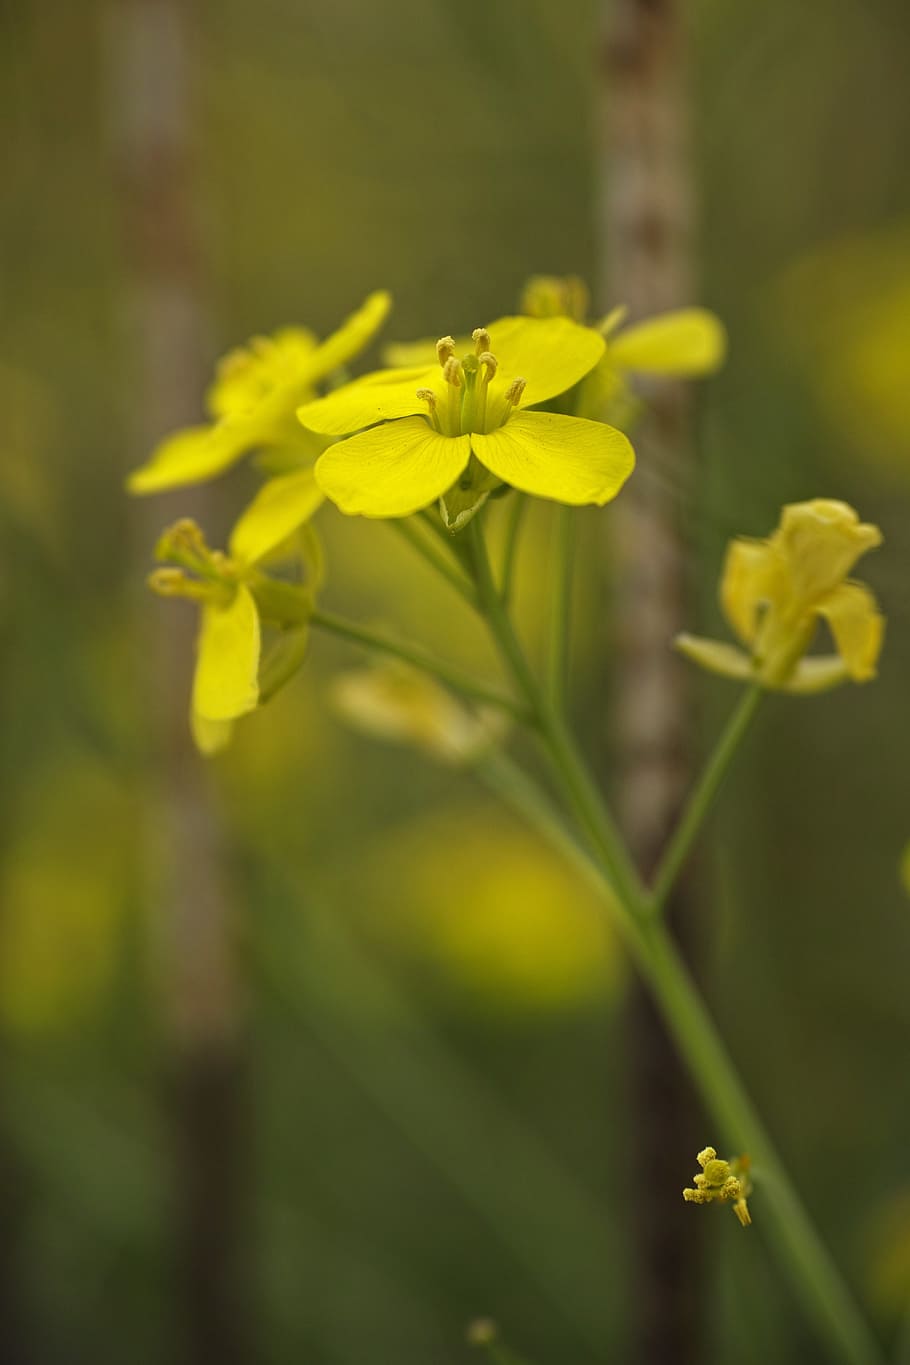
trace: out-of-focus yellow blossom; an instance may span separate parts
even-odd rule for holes
[[[163,534],[156,549],[156,557],[168,564],[150,574],[149,585],[161,596],[188,598],[199,603],[201,613],[191,705],[191,728],[200,751],[212,755],[229,742],[235,720],[257,708],[264,692],[260,677],[262,642],[261,618],[296,632],[290,658],[285,649],[281,651],[280,672],[288,671],[302,660],[309,599],[304,589],[264,577],[256,565],[283,540],[280,514],[261,518],[244,513],[231,535],[229,556],[209,548],[197,524],[185,518]],[[286,679],[276,677],[267,690],[271,693]]]
[[[127,487],[134,494],[148,494],[208,480],[224,472],[248,452],[266,450],[286,468],[311,463],[327,444],[304,431],[294,417],[297,406],[314,396],[317,383],[344,365],[368,344],[388,313],[391,300],[387,293],[381,291],[371,294],[335,333],[320,342],[308,328],[286,327],[269,336],[254,337],[246,346],[232,351],[219,362],[206,402],[212,421],[175,432],[157,447],[147,462],[129,476]]]
[[[718,1158],[714,1147],[707,1147],[698,1154],[697,1161],[702,1170],[693,1177],[693,1187],[683,1189],[683,1197],[688,1202],[703,1204],[714,1202],[730,1203],[742,1227],[749,1226],[752,1222],[746,1197],[752,1192],[748,1174],[750,1163],[748,1157],[741,1157],[729,1162]]]
[[[502,732],[501,716],[473,713],[459,703],[440,685],[413,667],[394,661],[340,675],[333,682],[333,700],[337,710],[351,724],[375,738],[414,745],[440,760],[456,764],[469,763],[485,751]]]
[[[634,466],[634,454],[626,436],[608,425],[563,414],[531,410],[575,385],[598,361],[606,348],[602,336],[565,318],[539,319],[509,317],[473,332],[468,353],[460,355],[454,338],[447,336],[436,342],[436,362],[375,372],[299,409],[299,420],[309,429],[328,436],[348,436],[329,448],[316,463],[316,479],[323,490],[345,513],[379,517],[406,516],[441,499],[444,518],[451,529],[460,529],[494,488],[505,485],[568,504],[604,503],[616,495]]]
[[[777,529],[768,540],[736,539],[728,547],[720,592],[723,612],[749,652],[721,642],[685,634],[678,637],[675,645],[696,663],[725,676],[762,683],[763,687],[795,693],[815,693],[846,681],[865,682],[874,677],[883,638],[884,619],[869,588],[846,577],[860,556],[882,543],[878,527],[860,522],[857,513],[847,504],[826,498],[785,506]],[[828,623],[838,653],[806,658],[820,617]]]

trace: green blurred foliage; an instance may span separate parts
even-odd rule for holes
[[[465,778],[345,732],[326,703],[328,680],[350,653],[319,639],[305,675],[240,733],[214,771],[241,928],[253,1127],[251,1248],[259,1359],[272,1362],[461,1361],[467,1320],[491,1311],[538,1364],[623,1357],[630,1226],[623,1044],[614,1027],[624,979],[620,952],[568,871]],[[698,2],[691,11],[693,130],[702,206],[701,297],[729,323],[731,361],[701,394],[698,494],[685,504],[708,630],[719,625],[713,593],[723,545],[731,533],[767,534],[783,501],[822,495],[846,498],[885,530],[885,546],[865,572],[890,618],[881,679],[870,689],[768,704],[709,836],[719,904],[708,918],[710,993],[735,1054],[839,1258],[890,1332],[907,1295],[905,1093],[908,919],[897,868],[908,830],[910,628],[906,297],[910,286],[910,109],[904,96],[910,17],[900,0]],[[140,390],[114,133],[118,117],[111,2],[18,5],[0,15],[0,98],[8,157],[0,221],[6,270],[0,337],[0,599],[4,702],[0,896],[0,1159],[20,1302],[40,1361],[174,1359],[172,1186],[157,898],[150,852],[159,768],[148,720],[150,623],[180,609],[147,602],[142,584],[154,523],[122,496]],[[467,329],[514,308],[523,279],[536,270],[598,276],[597,5],[511,0],[476,6],[218,0],[193,13],[192,191],[202,246],[201,288],[211,322],[207,361],[250,334],[295,321],[326,331],[370,288],[387,286],[397,298],[388,338]],[[329,601],[490,669],[496,666],[476,628],[385,527],[346,522],[328,508]],[[726,1302],[710,1358],[750,1363],[817,1359],[760,1240],[718,1217],[713,1270]],[[578,592],[576,661],[579,717],[602,742],[605,723],[609,513],[579,516],[589,573]],[[537,507],[521,562],[520,612],[532,645],[538,637],[550,508]],[[214,540],[252,480],[238,471],[211,508]],[[706,680],[701,724],[706,739],[734,697]],[[616,280],[599,302],[622,301]],[[680,1190],[693,1154],[680,1153]]]

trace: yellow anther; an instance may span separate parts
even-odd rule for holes
[[[461,361],[450,354],[443,364],[443,377],[447,383],[456,387],[460,387],[463,383],[463,369]]]
[[[720,1192],[721,1199],[738,1199],[743,1195],[742,1182],[735,1176],[730,1176],[724,1183]]]
[[[705,1204],[711,1201],[712,1195],[699,1188],[685,1188],[683,1192],[685,1202],[692,1202],[698,1204]]]
[[[517,377],[511,383],[507,389],[504,396],[507,403],[511,405],[517,405],[520,401],[526,386],[526,380],[522,377]]]
[[[453,337],[447,335],[439,339],[436,344],[437,357],[440,365],[444,369],[448,361],[455,351],[455,342]]]
[[[484,353],[488,353],[491,345],[491,340],[489,331],[485,328],[476,328],[472,333],[472,337],[475,347],[475,354],[479,357],[483,357]]]
[[[716,1150],[712,1147],[705,1147],[697,1156],[697,1163],[704,1169],[708,1162],[715,1159],[717,1156]]]
[[[151,572],[147,578],[148,585],[153,591],[162,596],[178,596],[183,595],[185,588],[190,581],[181,569],[170,567],[161,567]]]
[[[480,364],[486,369],[487,373],[486,378],[491,378],[496,374],[498,367],[498,362],[494,354],[488,351],[483,351],[478,353],[478,359]]]
[[[427,388],[421,388],[416,391],[416,397],[421,401],[427,403],[431,413],[435,413],[437,405],[437,400],[435,392],[431,389]]]

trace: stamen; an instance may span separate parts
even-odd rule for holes
[[[462,362],[450,354],[443,364],[443,376],[446,382],[451,385],[459,388],[463,382],[463,369]]]
[[[485,353],[488,353],[491,345],[491,340],[489,331],[485,328],[476,328],[472,333],[472,339],[475,345],[475,352],[479,358]]]
[[[478,357],[479,363],[487,370],[486,377],[488,380],[496,374],[498,367],[498,362],[494,354],[488,351],[483,351],[478,353]]]
[[[421,401],[427,404],[429,411],[429,418],[432,425],[437,431],[441,430],[437,411],[438,403],[436,395],[432,389],[426,388],[421,388],[416,391],[416,397]]]
[[[522,377],[516,377],[509,386],[504,395],[506,402],[512,405],[517,405],[520,401],[526,386],[526,380]]]
[[[451,354],[446,360],[443,366],[443,376],[448,386],[448,410],[446,422],[448,434],[457,435],[461,433],[462,427],[461,421],[462,395],[464,380],[462,363]]]
[[[454,354],[455,348],[455,340],[450,336],[444,336],[437,341],[436,346],[437,357],[440,365],[444,369],[449,358]]]

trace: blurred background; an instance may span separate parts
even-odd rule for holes
[[[634,1150],[643,1139],[624,1023],[630,974],[596,903],[570,870],[469,777],[353,734],[332,714],[328,684],[356,655],[320,637],[300,678],[205,769],[185,749],[192,613],[152,599],[143,583],[158,529],[180,512],[199,514],[216,545],[256,480],[244,467],[203,493],[129,504],[122,478],[168,429],[197,417],[214,359],[252,334],[296,322],[326,333],[374,287],[395,294],[386,339],[463,331],[513,309],[528,274],[577,272],[602,304],[623,301],[621,281],[604,281],[603,33],[610,6],[505,0],[480,6],[357,0],[86,0],[81,5],[8,0],[0,7],[0,102],[3,130],[0,482],[3,784],[0,858],[0,1360],[6,1363],[220,1361],[345,1365],[466,1360],[465,1324],[486,1313],[535,1365],[630,1359],[636,1291]],[[862,566],[890,620],[880,679],[870,688],[766,705],[706,837],[701,976],[726,1037],[817,1221],[884,1338],[895,1336],[910,1295],[907,1051],[910,924],[897,866],[910,829],[907,681],[910,664],[910,195],[909,12],[902,0],[696,1],[685,7],[693,178],[699,209],[694,300],[716,309],[730,329],[729,363],[697,394],[698,474],[678,491],[707,632],[723,632],[714,590],[726,539],[770,531],[785,500],[842,497],[884,528],[885,546]],[[745,1363],[823,1360],[762,1240],[717,1210],[684,1209],[705,1302],[696,1359]],[[350,523],[327,508],[328,603],[495,669],[472,622],[383,525]],[[579,515],[589,568],[578,588],[575,663],[578,723],[604,742],[609,684],[609,510]],[[529,640],[537,638],[551,508],[536,506],[520,567],[519,601]],[[700,733],[707,740],[735,699],[726,683],[697,679]],[[660,1192],[673,1219],[695,1155],[666,1131],[678,1176]]]

